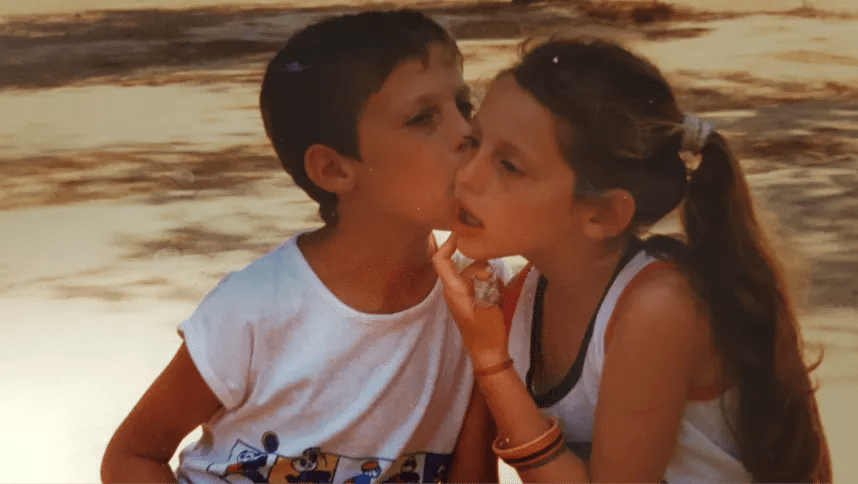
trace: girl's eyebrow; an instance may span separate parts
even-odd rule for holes
[[[495,151],[502,154],[506,156],[514,156],[521,159],[525,160],[529,160],[531,158],[529,156],[515,145],[507,141],[503,140],[498,140]]]
[[[529,154],[514,144],[502,139],[500,139],[495,141],[495,145],[492,151],[498,156],[514,156],[524,162],[528,162],[536,157],[531,153]],[[474,117],[472,120],[472,135],[482,141],[482,128],[480,127],[478,117]]]

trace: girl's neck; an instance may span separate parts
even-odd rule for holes
[[[307,261],[327,288],[345,304],[361,312],[384,314],[394,313],[416,305],[428,296],[437,280],[431,261],[429,241],[430,232],[417,230],[410,231],[356,230],[344,223],[332,227],[328,226],[301,236],[298,241],[298,245]]]
[[[548,251],[536,254],[527,255],[526,259],[542,274],[548,279],[550,285],[573,298],[580,293],[586,293],[595,289],[601,296],[622,257],[628,248],[631,241],[597,243],[581,247],[562,247],[558,250]]]
[[[539,353],[535,355],[533,378],[532,383],[536,392],[543,393],[559,384],[566,376],[586,342],[585,337],[588,325],[597,311],[602,297],[625,251],[625,247],[575,247],[571,250],[568,246],[555,253],[546,252],[528,258],[547,280],[548,284],[542,296],[541,317],[538,334],[539,342]]]
[[[537,254],[527,258],[533,265],[549,281],[544,298],[544,313],[551,316],[544,319],[543,324],[546,331],[551,327],[585,327],[598,307],[599,301],[606,290],[616,269],[628,247],[628,242],[610,244],[594,245],[587,247],[564,248],[554,253]]]

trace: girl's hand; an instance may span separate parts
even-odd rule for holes
[[[457,247],[457,237],[454,232],[436,252],[433,257],[433,264],[444,285],[445,298],[462,334],[464,342],[470,353],[476,369],[488,367],[508,360],[508,337],[500,305],[475,300],[474,280],[486,281],[493,277],[489,264],[485,261],[476,261],[460,272],[451,258]]]

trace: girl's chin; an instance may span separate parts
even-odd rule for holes
[[[514,254],[507,254],[500,251],[498,247],[494,247],[490,244],[483,242],[473,235],[456,232],[458,236],[457,243],[457,247],[459,252],[470,259],[475,260],[486,260],[495,259]]]

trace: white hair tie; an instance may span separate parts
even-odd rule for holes
[[[682,145],[682,150],[698,153],[702,151],[708,137],[713,130],[712,125],[691,114],[685,113],[683,121],[683,125],[684,131]]]

